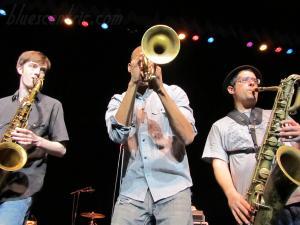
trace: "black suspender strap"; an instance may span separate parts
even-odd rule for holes
[[[256,149],[254,148],[243,148],[245,149],[235,150],[227,152],[228,156],[236,154],[245,154],[256,153]]]
[[[252,148],[240,149],[228,152],[227,151],[228,155],[244,153],[247,154],[251,153],[255,153],[258,148],[256,136],[255,131],[255,125],[257,125],[261,123],[262,121],[262,112],[263,110],[259,108],[256,108],[252,109],[250,114],[250,118],[248,118],[248,116],[243,113],[242,113],[237,110],[236,109],[230,112],[226,115],[235,121],[239,124],[246,126],[248,126],[249,132],[251,135],[252,140],[254,144],[254,148]]]

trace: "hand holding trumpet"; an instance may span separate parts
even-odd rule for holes
[[[152,62],[147,58],[143,55],[141,48],[137,48],[135,53],[133,53],[131,62],[130,62],[128,66],[128,70],[131,74],[131,82],[138,85],[140,87],[148,87],[154,90],[155,91],[159,90],[162,86],[163,85],[162,80],[162,74],[161,67],[158,65]]]
[[[142,38],[141,46],[134,50],[131,56],[131,61],[128,65],[128,70],[131,74],[131,78],[130,83],[135,85],[137,84],[139,88],[144,87],[144,88],[148,87],[158,92],[163,88],[161,67],[159,65],[165,64],[170,62],[176,57],[179,52],[180,48],[180,41],[176,32],[171,28],[165,25],[155,25],[147,30],[144,34]]]

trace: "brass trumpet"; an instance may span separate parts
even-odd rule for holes
[[[148,82],[149,81],[156,77],[154,73],[155,71],[156,64],[165,64],[170,62],[175,59],[179,52],[180,48],[180,41],[176,32],[171,28],[165,25],[156,25],[149,28],[144,34],[142,38],[141,45],[142,51],[144,55],[142,61],[141,59],[140,67],[143,73],[144,77],[144,81]],[[150,61],[155,63],[151,65]]]

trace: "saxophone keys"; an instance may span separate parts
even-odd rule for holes
[[[276,137],[272,136],[271,137],[267,139],[268,144],[273,147],[276,146],[277,146],[278,143],[278,139]]]
[[[270,170],[268,168],[264,167],[262,167],[259,171],[259,176],[263,179],[267,179],[270,174]]]
[[[265,159],[268,160],[273,160],[275,154],[274,153],[272,149],[270,148],[266,150],[263,154]]]
[[[280,109],[275,111],[276,117],[280,119],[281,120],[285,119],[286,117],[285,112],[282,110]]]
[[[263,193],[264,187],[264,185],[260,183],[261,184],[257,184],[254,189],[257,194],[256,194],[258,197],[259,193]]]

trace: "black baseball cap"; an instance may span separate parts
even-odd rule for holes
[[[233,85],[232,81],[238,74],[240,72],[244,70],[249,70],[253,72],[257,78],[258,79],[262,80],[262,75],[260,71],[255,67],[251,65],[242,65],[235,68],[228,73],[223,82],[223,89],[224,93],[227,93],[227,87],[231,85]]]

